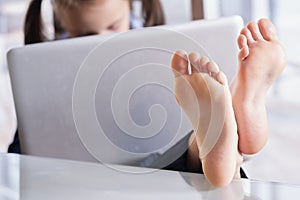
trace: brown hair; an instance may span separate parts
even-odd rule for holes
[[[162,6],[159,0],[142,0],[142,15],[145,21],[144,25],[145,27],[161,25],[165,24],[165,19]]]
[[[48,40],[44,33],[44,27],[41,15],[41,10],[42,0],[31,0],[26,15],[24,25],[24,44],[30,44],[42,42]],[[159,0],[142,0],[142,16],[144,19],[144,25],[145,27],[161,25],[165,24],[165,19],[162,6]],[[63,6],[79,6],[79,4],[86,1],[82,0],[57,0]],[[54,13],[54,23],[55,35],[59,35],[64,31],[60,25],[58,20]],[[129,0],[131,4],[133,0]]]
[[[38,43],[44,41],[46,38],[43,32],[43,24],[41,14],[41,8],[42,0],[32,0],[29,5],[25,18],[24,33],[24,42],[25,44]]]

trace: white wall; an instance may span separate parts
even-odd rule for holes
[[[191,4],[191,0],[161,0],[161,1],[163,5],[166,17],[167,23],[168,24],[175,24],[187,22],[191,20],[192,19]]]

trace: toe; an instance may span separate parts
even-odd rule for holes
[[[217,81],[224,86],[228,85],[228,80],[226,76],[223,72],[222,73],[221,71],[217,73],[216,78]]]
[[[245,35],[241,34],[238,38],[238,45],[240,50],[239,53],[239,60],[244,60],[249,54],[249,48],[247,44],[247,39]]]
[[[275,27],[270,20],[266,19],[260,19],[258,22],[258,26],[261,33],[264,39],[268,41],[274,40],[278,40],[277,35]]]
[[[217,64],[214,62],[208,62],[207,67],[208,72],[212,74],[215,74],[219,72],[219,68]]]
[[[209,59],[205,56],[204,56],[200,58],[199,61],[200,72],[205,73],[209,73],[207,66],[207,65],[209,61]]]
[[[245,36],[247,41],[247,45],[250,45],[255,42],[249,29],[247,28],[243,28],[241,31],[241,35],[244,35]]]
[[[196,52],[191,53],[189,55],[189,59],[191,64],[191,68],[192,72],[199,72],[200,70],[199,62],[200,56],[200,54]]]
[[[245,35],[241,34],[240,36],[239,34],[238,41],[238,45],[239,49],[244,49],[242,48],[247,47],[247,39]]]
[[[255,22],[250,22],[247,26],[247,27],[250,31],[253,38],[253,39],[257,41],[258,40],[262,40],[263,38],[260,32],[260,30],[257,23]]]
[[[238,59],[241,61],[245,60],[248,56],[249,54],[249,48],[247,47],[245,47],[241,49],[238,55]]]
[[[178,50],[173,54],[171,62],[171,66],[173,70],[174,76],[176,77],[182,75],[187,75],[188,73],[188,59],[187,54],[186,52],[182,50]]]
[[[214,62],[208,62],[207,67],[208,70],[211,76],[215,79],[218,78],[216,77],[219,71],[220,71],[218,65]]]

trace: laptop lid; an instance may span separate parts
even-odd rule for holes
[[[31,155],[87,161],[96,161],[120,164],[137,165],[143,158],[153,153],[163,153],[193,129],[185,115],[177,104],[173,92],[173,77],[169,64],[172,53],[178,49],[183,49],[188,52],[197,51],[215,61],[231,80],[236,72],[238,49],[236,39],[244,23],[240,17],[235,16],[219,19],[194,21],[186,24],[142,29],[106,36],[93,36],[31,45],[11,50],[8,54],[8,62],[17,114],[22,152]],[[184,152],[177,152],[179,156]]]

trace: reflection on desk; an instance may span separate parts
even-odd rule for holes
[[[253,181],[249,180],[234,180],[229,186],[222,188],[214,188],[208,184],[203,175],[197,174],[160,170],[153,170],[145,172],[143,168],[137,168],[124,166],[116,168],[125,170],[117,170],[112,166],[105,165],[94,163],[89,163],[65,160],[35,157],[7,154],[5,155],[0,155],[0,199],[7,200],[21,199],[26,200],[70,199],[75,200],[87,199],[91,200],[96,199],[108,199],[112,200],[117,199],[127,200],[154,199],[170,199],[175,200],[179,199],[200,200],[204,199],[209,200],[245,200],[243,199],[252,200],[299,199],[300,191],[300,187],[291,185]],[[125,172],[130,171],[131,173]]]

